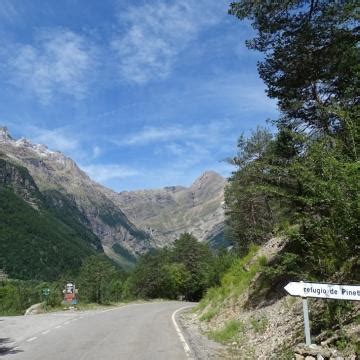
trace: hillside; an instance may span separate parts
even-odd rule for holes
[[[359,352],[360,324],[360,304],[319,299],[308,298],[313,343],[320,344],[310,349],[300,344],[304,342],[303,314],[302,299],[288,295],[283,287],[289,282],[283,278],[282,282],[276,286],[270,279],[269,274],[286,251],[290,240],[285,237],[273,237],[261,247],[253,247],[245,258],[236,259],[222,278],[219,286],[210,289],[197,307],[195,312],[188,314],[185,318],[185,324],[197,324],[201,332],[217,342],[224,344],[230,359],[293,359],[296,353],[298,359],[305,359],[306,355],[313,356],[320,354],[326,359],[330,358],[355,359],[354,354]],[[337,307],[336,313],[331,312]]]
[[[152,246],[150,237],[130,222],[120,208],[109,198],[108,193],[112,191],[105,188],[91,180],[76,164],[73,160],[65,156],[61,153],[48,150],[45,146],[32,144],[25,139],[15,140],[10,136],[6,128],[0,128],[0,157],[24,167],[28,170],[39,190],[46,199],[47,203],[51,203],[56,211],[61,213],[65,216],[68,211],[77,210],[77,220],[100,239],[105,253],[118,262],[128,265],[130,258],[133,263],[132,256],[148,251]],[[68,220],[72,217],[67,215]]]
[[[167,187],[162,189],[152,190],[130,191],[122,192],[112,197],[113,201],[121,208],[130,220],[153,237],[157,246],[163,246],[173,241],[179,237],[181,233],[189,232],[201,241],[210,242],[214,247],[219,246],[224,243],[224,213],[222,205],[224,198],[224,193],[225,179],[215,172],[209,171],[203,174],[188,188],[179,186]]]
[[[0,268],[4,269],[9,276],[22,279],[36,279],[51,280],[56,278],[64,272],[71,272],[78,269],[85,258],[103,251],[100,241],[89,229],[82,225],[78,219],[81,215],[74,206],[67,207],[66,213],[50,205],[51,196],[45,197],[41,194],[34,181],[26,169],[0,158]]]

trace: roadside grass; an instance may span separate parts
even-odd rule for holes
[[[222,329],[211,331],[208,334],[209,338],[216,341],[221,343],[225,343],[229,341],[237,339],[240,334],[244,332],[244,327],[243,323],[237,320],[230,320],[230,321],[226,323]]]
[[[267,262],[266,257],[259,257],[255,259],[254,258],[258,250],[258,246],[253,246],[250,250],[247,256],[234,262],[234,263],[221,279],[221,286],[210,288],[207,292],[205,296],[194,310],[194,312],[199,312],[206,311],[201,315],[200,320],[205,321],[209,321],[218,314],[221,309],[223,304],[227,299],[239,297],[242,294],[248,289],[251,282],[257,274]]]
[[[201,315],[200,320],[201,321],[207,321],[207,322],[211,320],[218,312],[218,309],[216,308],[211,308],[211,309]]]

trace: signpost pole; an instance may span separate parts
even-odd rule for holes
[[[308,299],[306,298],[302,298],[303,306],[304,325],[305,332],[305,336],[306,344],[307,346],[311,345],[310,323],[309,320],[308,301]]]

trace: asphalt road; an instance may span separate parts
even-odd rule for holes
[[[193,305],[182,302],[156,302],[158,303],[132,304],[117,308],[99,311],[73,312],[67,312],[28,316],[6,317],[0,318],[0,359],[47,360],[105,360],[109,359],[114,360],[186,360],[192,357],[190,352],[186,353],[186,343],[173,320],[175,310]]]

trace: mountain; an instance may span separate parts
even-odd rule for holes
[[[214,247],[218,246],[224,242],[223,229],[224,231],[224,211],[222,205],[224,198],[224,193],[225,179],[214,171],[207,171],[198,178],[190,187],[174,186],[156,190],[127,191],[112,195],[112,199],[124,212],[130,220],[154,238],[156,246],[163,246],[175,240],[182,233],[187,232],[192,233],[198,240],[210,242]]]
[[[108,256],[124,265],[128,265],[134,261],[134,256],[144,253],[154,246],[150,236],[137,228],[111,199],[110,195],[112,191],[107,189],[93,181],[77,166],[73,160],[56,151],[51,151],[43,145],[35,145],[24,139],[15,140],[11,137],[6,128],[0,128],[0,158],[27,169],[45,200],[59,214],[66,215],[70,208],[77,211],[77,221],[88,229],[101,240],[102,248]],[[72,211],[66,216],[71,218]]]
[[[0,268],[4,269],[12,277],[24,279],[34,279],[53,280],[66,271],[70,272],[79,268],[83,260],[88,256],[103,252],[100,240],[77,219],[82,215],[76,211],[76,207],[68,207],[67,214],[63,214],[48,204],[47,199],[39,190],[27,169],[11,162],[0,158]]]
[[[165,246],[178,238],[181,233],[189,232],[201,241],[209,241],[215,248],[223,243],[224,213],[222,206],[225,181],[219,174],[209,171],[200,176],[190,187],[174,186],[156,190],[143,190],[117,193],[93,181],[78,167],[74,161],[60,152],[49,150],[46,146],[33,144],[25,139],[13,139],[6,128],[0,127],[0,159],[2,167],[3,194],[8,198],[7,203],[13,201],[29,216],[34,218],[41,228],[39,218],[47,217],[53,221],[60,222],[69,232],[77,235],[90,248],[90,252],[104,251],[106,255],[124,266],[131,266],[135,261],[137,256],[157,247]],[[61,241],[58,236],[53,237],[57,240],[60,247]],[[33,239],[34,250],[37,244]],[[58,231],[67,239],[63,232]],[[36,232],[35,228],[30,231]]]

